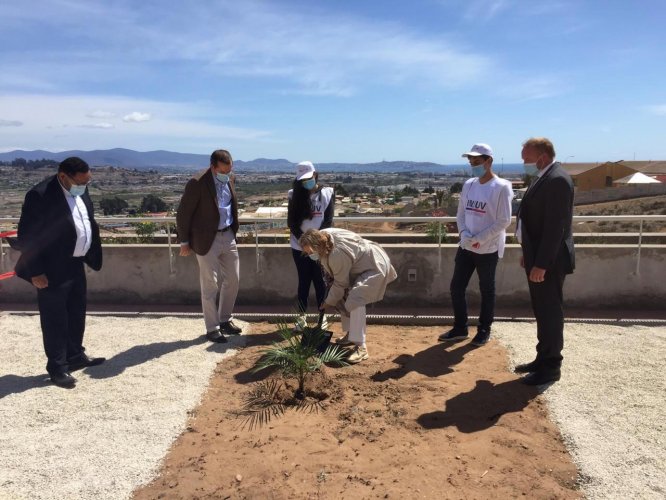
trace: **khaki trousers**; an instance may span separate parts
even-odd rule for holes
[[[204,255],[196,255],[200,272],[200,284],[202,308],[207,333],[216,329],[220,324],[231,319],[232,314],[239,288],[239,256],[233,231],[229,230],[224,232],[218,232],[208,253]],[[219,301],[216,299],[219,292]]]

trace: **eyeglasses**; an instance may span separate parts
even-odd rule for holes
[[[70,175],[71,174],[66,174],[73,182],[74,185],[81,186],[88,186],[91,184],[92,180],[90,180],[86,182],[83,184],[78,184],[74,176]]]

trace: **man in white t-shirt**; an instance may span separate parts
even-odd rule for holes
[[[467,180],[463,186],[457,210],[457,223],[460,236],[460,244],[455,259],[455,268],[450,287],[454,316],[453,328],[439,336],[439,341],[456,341],[468,338],[468,318],[465,294],[470,278],[476,269],[481,295],[481,308],[476,336],[472,341],[473,345],[482,346],[488,341],[494,316],[495,292],[495,275],[498,259],[503,256],[506,236],[506,230],[511,220],[511,203],[513,196],[513,190],[510,182],[497,176],[492,172],[493,154],[489,145],[480,143],[474,145],[469,152],[461,155],[469,160],[473,177]]]

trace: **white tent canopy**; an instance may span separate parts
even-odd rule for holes
[[[660,181],[644,174],[640,172],[635,173],[620,179],[613,182],[619,184],[641,184],[660,183]]]

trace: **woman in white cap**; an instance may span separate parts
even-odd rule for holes
[[[307,324],[305,315],[308,305],[308,300],[311,284],[314,284],[316,298],[318,307],[323,303],[326,288],[320,266],[303,254],[302,249],[297,240],[309,229],[323,229],[331,227],[333,223],[335,197],[333,188],[321,186],[318,182],[318,175],[311,161],[303,161],[297,165],[297,173],[292,188],[288,193],[289,202],[288,207],[288,224],[290,231],[290,242],[293,257],[298,273],[298,315],[294,329],[301,332]],[[321,328],[328,328],[325,321]]]
[[[397,278],[397,274],[384,250],[376,243],[362,238],[353,232],[341,229],[332,228],[319,231],[312,229],[305,232],[299,240],[304,253],[312,260],[320,262],[325,272],[331,276],[333,281],[321,309],[330,308],[337,309],[341,316],[343,330],[347,334],[336,340],[336,344],[353,348],[346,362],[354,364],[369,358],[366,345],[366,305],[380,300],[384,297],[386,286]]]

